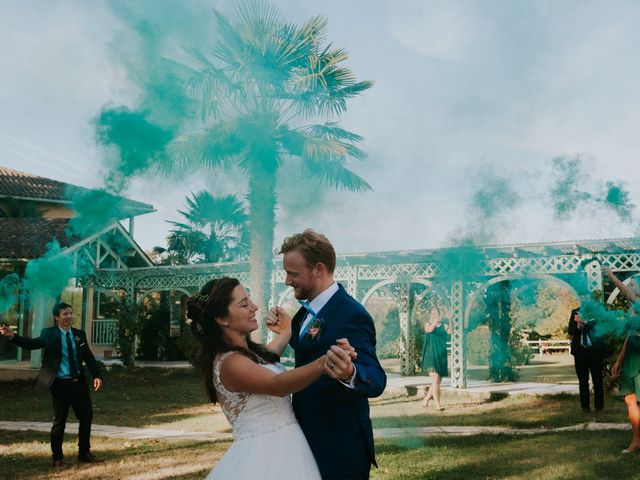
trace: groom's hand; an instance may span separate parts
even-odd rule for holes
[[[354,372],[354,366],[352,362],[351,353],[336,345],[333,345],[327,352],[327,358],[325,364],[324,372],[332,378],[342,381],[349,381]]]

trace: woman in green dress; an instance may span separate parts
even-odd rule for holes
[[[629,453],[640,449],[640,407],[638,403],[640,396],[640,319],[635,305],[632,312],[633,316],[628,334],[612,369],[612,375],[619,378],[620,392],[623,396],[627,406],[629,419],[632,429],[632,439],[630,444],[622,453]],[[608,267],[605,272],[622,294],[635,304],[640,301],[640,296],[631,288],[618,279]]]
[[[447,353],[447,341],[452,329],[449,320],[441,318],[440,311],[435,305],[431,310],[429,320],[424,325],[425,334],[421,368],[423,372],[427,372],[431,380],[431,384],[423,400],[422,405],[426,408],[430,400],[433,399],[437,410],[442,410],[440,402],[440,384],[443,376],[448,376]]]

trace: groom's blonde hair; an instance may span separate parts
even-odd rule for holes
[[[326,236],[318,233],[309,227],[301,233],[295,234],[285,239],[279,250],[276,250],[276,254],[284,254],[296,250],[301,254],[306,261],[309,267],[312,267],[318,263],[323,263],[326,267],[328,272],[333,274],[336,264],[336,254],[333,246]]]

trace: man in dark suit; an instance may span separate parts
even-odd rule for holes
[[[82,363],[86,363],[93,377],[93,387],[95,391],[101,390],[103,381],[95,359],[88,346],[85,332],[71,327],[72,321],[72,307],[65,303],[57,303],[52,310],[56,326],[43,329],[40,336],[32,339],[19,336],[7,326],[0,326],[0,334],[4,335],[9,341],[22,348],[31,350],[43,348],[44,352],[41,366],[35,387],[37,391],[51,390],[54,412],[54,417],[51,433],[51,448],[53,456],[53,466],[58,469],[70,466],[63,461],[62,445],[69,407],[72,407],[79,422],[79,447],[78,462],[95,463],[101,462],[92,453],[90,447],[90,435],[92,419],[92,405],[89,391],[85,379]]]
[[[293,406],[296,416],[312,450],[323,479],[339,478],[343,480],[369,478],[371,464],[376,465],[372,425],[369,414],[368,397],[376,397],[382,394],[386,385],[386,375],[377,358],[375,349],[376,343],[374,323],[369,313],[333,279],[336,262],[335,250],[327,238],[308,228],[303,233],[294,235],[285,240],[279,252],[284,254],[284,268],[286,272],[286,284],[293,287],[295,296],[303,306],[293,318],[290,344],[294,350],[296,367],[310,363],[326,353],[328,357],[325,367],[327,375],[303,390],[293,395]],[[355,350],[355,354],[350,354],[349,344]]]
[[[579,391],[582,410],[586,412],[590,412],[589,376],[590,372],[593,384],[594,394],[594,407],[597,412],[601,411],[604,406],[603,370],[604,362],[604,346],[601,339],[597,333],[595,320],[584,322],[580,314],[580,308],[575,308],[571,313],[567,331],[572,337],[570,351],[574,358],[575,371],[579,381]]]

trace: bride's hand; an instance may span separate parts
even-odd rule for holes
[[[277,334],[281,334],[285,333],[290,332],[291,326],[291,316],[281,307],[272,307],[269,311],[267,315],[267,326],[269,330]]]

